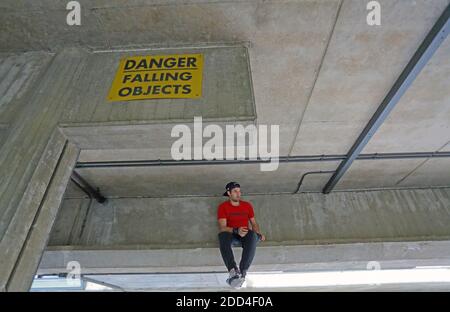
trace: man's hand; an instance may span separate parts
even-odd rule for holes
[[[248,228],[246,227],[239,227],[238,232],[238,234],[242,237],[246,236],[248,232]]]
[[[266,241],[264,240],[266,239],[264,235],[260,233],[257,234],[260,236],[260,240],[262,241]]]

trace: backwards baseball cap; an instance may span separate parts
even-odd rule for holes
[[[240,184],[236,182],[229,182],[226,186],[226,191],[223,195],[223,196],[227,196],[228,198],[228,193],[226,192],[230,191],[231,193],[231,190],[238,187],[240,188]]]

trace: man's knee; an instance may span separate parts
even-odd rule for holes
[[[232,238],[232,233],[225,231],[218,233],[218,236],[221,241],[222,240],[231,240]]]
[[[258,240],[258,236],[257,236],[256,232],[252,231],[254,230],[249,230],[246,236],[244,237],[248,240],[252,240],[256,241]]]

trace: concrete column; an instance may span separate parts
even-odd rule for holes
[[[42,68],[35,82],[31,84],[23,97],[23,109],[11,115],[9,134],[0,151],[0,175],[2,179],[0,185],[0,252],[2,259],[0,270],[0,291],[9,290],[10,285],[16,290],[27,290],[28,279],[23,279],[22,273],[32,275],[46,242],[45,238],[39,239],[39,235],[45,235],[50,229],[54,219],[55,207],[59,206],[61,186],[65,188],[67,171],[56,174],[55,170],[59,165],[70,169],[77,156],[77,149],[72,145],[67,145],[67,137],[56,127],[71,94],[67,91],[80,74],[80,68],[84,64],[78,54],[67,51],[63,51],[52,58],[48,65]],[[29,258],[28,263],[23,262],[25,254]],[[64,150],[68,151],[67,155],[63,154]],[[58,181],[59,185],[51,184]]]

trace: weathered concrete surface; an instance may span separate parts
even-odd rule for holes
[[[293,154],[321,154],[333,149],[338,153],[347,152],[381,102],[449,1],[380,1],[382,9],[382,25],[378,27],[368,27],[366,23],[366,2],[357,0],[344,1],[318,77],[303,119],[296,142],[293,149]],[[442,100],[436,107],[428,101],[420,106],[426,111],[431,104],[429,119],[415,110],[411,109],[409,98],[405,99],[398,105],[408,112],[408,121],[416,127],[423,123],[432,122],[439,111],[445,110]],[[429,98],[437,91],[436,97],[445,96],[440,90],[440,85],[435,85],[417,83],[412,87],[411,95],[421,93]],[[402,137],[397,133],[390,132],[379,136],[381,146],[390,137],[396,137],[396,151],[410,150],[403,147],[411,143],[406,137]],[[437,63],[429,65],[420,75],[419,80],[427,80]],[[438,50],[436,61],[448,54],[448,42]],[[316,130],[319,134],[314,146],[308,146],[311,136]],[[328,135],[341,134],[340,139],[334,142],[328,141]],[[444,138],[440,135],[441,147],[448,138],[447,134]],[[398,118],[392,118],[392,123],[403,124]],[[448,69],[444,68],[435,80],[445,72],[448,78]],[[440,63],[446,68],[448,63],[442,59]],[[375,149],[370,152],[379,152],[380,145]]]
[[[369,261],[377,261],[383,269],[390,269],[413,268],[417,266],[448,266],[450,262],[449,253],[449,241],[421,241],[417,242],[396,242],[318,245],[270,246],[259,245],[250,272],[265,271],[322,271],[345,270],[366,270]],[[37,274],[50,274],[66,272],[67,263],[71,261],[79,261],[83,274],[99,273],[110,274],[118,273],[221,272],[226,271],[218,248],[164,249],[125,249],[121,250],[87,249],[79,246],[55,247],[48,248],[45,252]],[[241,248],[234,248],[235,259],[241,259]]]
[[[276,287],[267,285],[281,284],[279,279],[288,275],[288,280],[292,283],[294,278],[300,282],[306,278],[309,281],[320,281],[315,284],[322,284],[324,275],[331,273],[326,272],[290,273],[276,273],[270,276],[269,281],[267,272],[254,272],[247,275],[245,287],[238,289],[230,288],[226,281],[228,277],[228,273],[212,273],[154,274],[121,274],[87,275],[82,278],[87,281],[110,287],[110,291],[144,291],[163,292],[167,291],[186,292],[194,292],[198,291],[207,292],[266,292],[365,292],[377,292],[382,291],[387,292],[406,291],[410,292],[439,291],[450,291],[450,284],[446,282],[410,283],[395,283],[377,284],[375,283],[355,285],[335,285],[329,286],[315,285],[291,287]],[[266,287],[258,287],[257,281],[266,280]],[[339,272],[339,278],[343,275],[350,276],[354,272]],[[362,272],[370,278],[377,272]],[[393,272],[391,271],[382,272],[383,276]],[[43,287],[46,285],[41,282]]]
[[[39,79],[39,76],[46,67],[53,56],[47,52],[26,52],[24,53],[0,53],[0,123],[12,123],[14,119],[18,117],[20,111],[29,106],[28,101],[33,84]]]
[[[366,23],[366,3],[362,1],[230,1],[224,3],[213,1],[129,1],[125,4],[120,1],[98,1],[81,1],[83,12],[83,27],[68,27],[65,22],[67,12],[61,3],[50,1],[36,1],[31,4],[15,1],[3,2],[4,43],[3,51],[15,51],[27,49],[53,49],[57,51],[66,46],[91,47],[95,49],[108,49],[112,47],[126,47],[130,49],[147,46],[191,45],[201,43],[216,43],[245,42],[250,45],[250,54],[259,122],[281,124],[281,153],[301,154],[346,153],[351,145],[441,12],[449,2],[448,0],[394,1],[381,1],[383,20],[381,27],[369,27]],[[445,112],[447,95],[443,78],[448,77],[448,41],[438,51],[433,61],[424,70],[405,99],[398,106],[399,116],[411,116],[406,123],[399,118],[390,118],[396,128],[380,135],[380,145],[373,143],[373,152],[393,151],[427,150],[448,142],[445,132],[449,119]],[[405,178],[414,169],[414,165],[402,173]],[[411,110],[410,99],[415,99],[415,108]],[[117,114],[122,115],[124,107],[117,108]],[[102,107],[102,116],[110,108]],[[362,186],[359,181],[350,188]],[[425,106],[427,114],[413,113],[423,111]],[[131,151],[127,154],[132,158],[135,151]],[[442,118],[437,124],[436,118]]]
[[[183,47],[215,44],[219,46],[247,44],[254,85],[257,119],[259,124],[281,124],[280,155],[299,154],[346,153],[432,25],[450,1],[446,0],[397,1],[383,0],[383,26],[371,28],[365,24],[366,12],[364,1],[193,1],[156,1],[133,0],[126,3],[122,1],[81,1],[84,10],[83,27],[72,28],[66,25],[65,3],[54,1],[8,1],[0,3],[0,48],[2,52],[0,68],[0,123],[9,125],[0,152],[0,231],[2,254],[17,255],[22,245],[20,240],[12,240],[18,232],[21,239],[28,233],[31,219],[37,211],[39,200],[22,206],[26,198],[41,198],[46,186],[44,177],[51,173],[51,166],[37,180],[32,180],[49,139],[59,122],[121,121],[123,127],[137,118],[155,118],[163,123],[174,116],[181,116],[180,107],[171,102],[170,108],[155,106],[144,114],[134,105],[107,105],[104,100],[114,69],[103,66],[113,64],[117,56],[113,53],[91,53],[93,49],[130,49],[122,54],[144,53],[134,48],[153,47]],[[448,91],[445,82],[448,75],[448,39],[425,69],[399,106],[399,114],[393,117],[370,148],[375,152],[439,149],[448,143]],[[436,175],[436,166],[447,166],[447,161],[431,162],[412,162],[388,165],[396,170],[374,185],[371,173],[379,170],[380,162],[355,168],[350,179],[342,182],[345,189],[372,187],[449,185],[448,175],[443,171]],[[115,157],[136,158],[136,146],[127,145],[127,136],[109,143],[122,150]],[[399,233],[392,229],[389,238],[403,233],[433,235],[442,228],[431,223],[419,231],[409,232],[410,226],[401,227]],[[254,120],[254,110],[238,111],[249,106],[237,105],[231,113],[221,105],[218,111],[236,121],[241,113],[248,119]],[[108,158],[114,148],[105,143],[106,152],[95,151],[97,160]],[[208,115],[210,109],[195,107],[187,116],[197,113]],[[271,175],[258,179],[259,185],[271,185]],[[321,190],[321,181],[315,181],[307,190]],[[138,156],[162,155],[157,146],[154,154],[146,154],[150,146]],[[209,194],[217,192],[218,183],[203,191]],[[224,167],[216,176],[226,176],[229,168]],[[26,190],[34,187],[39,180],[35,193],[25,194]],[[129,190],[137,189],[140,182],[128,184]],[[298,173],[293,170],[287,179],[294,180]],[[30,50],[49,51],[56,53],[40,52],[16,53]],[[11,268],[13,256],[2,268]],[[1,268],[0,282],[5,281],[4,272]],[[397,220],[395,214],[382,219]],[[132,140],[143,139],[138,132]],[[168,178],[166,188],[175,183]],[[253,173],[250,169],[246,176],[252,177]],[[2,238],[9,232],[8,241]],[[187,193],[197,190],[185,188]],[[405,196],[404,203],[411,199]]]
[[[383,188],[394,188],[413,187],[417,185],[446,186],[450,181],[449,169],[450,163],[450,159],[436,159],[405,159],[400,161],[390,160],[377,160],[355,161],[335,189],[338,190],[348,190],[364,188],[372,189]],[[417,176],[417,169],[424,173],[421,177]]]
[[[364,149],[362,153],[374,153],[381,148],[387,152],[400,151],[438,151],[450,141],[450,90],[449,86],[450,70],[450,63],[447,58],[450,54],[450,40],[446,39],[426,66],[419,75],[411,87],[404,95],[389,116]]]
[[[42,56],[41,62],[46,65],[35,69],[38,73],[31,72],[32,76],[38,77],[33,85],[28,88],[26,97],[24,96],[19,99],[13,98],[7,106],[22,106],[22,108],[9,116],[8,120],[10,123],[9,136],[2,146],[0,157],[0,172],[3,178],[0,187],[0,214],[1,218],[0,227],[0,233],[3,234],[11,218],[15,214],[17,206],[41,157],[45,147],[55,127],[64,102],[64,97],[68,93],[56,94],[60,90],[67,89],[72,79],[77,79],[76,71],[64,62],[64,54],[55,57],[60,60],[60,66],[50,66],[52,57],[48,55]],[[65,76],[69,67],[73,74],[70,78],[54,80],[57,74]],[[26,65],[28,56],[24,54],[22,62]],[[35,63],[34,54],[29,62]],[[19,94],[25,92],[20,90]]]
[[[247,49],[242,46],[225,46],[219,47],[205,47],[201,49],[197,47],[172,49],[157,49],[153,50],[110,53],[86,53],[82,54],[88,64],[87,68],[82,74],[82,79],[76,81],[70,90],[72,96],[66,104],[67,109],[59,120],[60,124],[70,125],[77,124],[93,125],[97,123],[127,124],[150,123],[160,123],[193,121],[194,116],[201,116],[206,120],[255,120],[255,105],[253,99],[253,95]],[[118,67],[121,58],[128,56],[140,55],[188,54],[189,53],[202,53],[204,58],[202,84],[202,96],[198,99],[164,99],[109,102],[107,96]],[[117,145],[118,150],[123,147]],[[168,133],[170,139],[170,131]],[[96,148],[104,148],[100,146]]]
[[[448,226],[450,222],[450,189],[438,189],[353,192],[339,192],[329,195],[310,193],[293,196],[287,195],[245,196],[245,198],[253,203],[257,220],[268,239],[263,245],[284,245],[387,241],[450,239],[450,230]],[[103,248],[108,249],[137,247],[138,248],[172,248],[217,246],[217,229],[216,212],[217,206],[226,197],[181,197],[177,198],[110,198],[105,205],[93,201],[88,213],[84,212],[84,206],[76,199],[65,200],[55,226],[58,229],[73,229],[71,234],[60,230],[52,234],[50,244],[71,245],[94,249]],[[78,214],[87,216],[83,233],[73,225]]]
[[[0,289],[4,289],[11,275],[33,221],[37,214],[62,149],[68,138],[58,130],[58,124],[62,121],[95,121],[102,120],[131,122],[132,118],[129,114],[122,115],[125,111],[121,108],[116,112],[102,95],[107,93],[112,76],[101,76],[101,72],[92,72],[90,66],[97,60],[93,54],[81,49],[67,49],[54,55],[46,53],[27,53],[13,56],[7,55],[2,61],[2,87],[4,92],[2,98],[1,115],[8,127],[8,134],[2,145],[0,156],[0,174],[2,178],[0,186],[0,250],[4,264],[0,269]],[[247,63],[247,54],[238,52],[237,58],[227,59],[235,65],[228,66],[217,81],[213,76],[217,68],[207,62],[221,61],[224,56],[205,61],[205,75],[210,77],[210,81],[222,85],[222,92],[230,93],[221,97],[231,108],[234,104],[240,107],[222,115],[221,108],[216,107],[217,98],[208,92],[219,89],[209,86],[210,91],[206,91],[203,105],[192,110],[186,109],[186,116],[190,117],[194,114],[204,115],[207,119],[211,111],[224,121],[229,116],[241,117],[249,112],[251,121],[255,118],[247,66],[242,66],[242,62]],[[94,96],[88,92],[84,92],[85,82],[100,81],[103,87],[102,92],[97,91]],[[86,103],[92,103],[95,97],[100,100],[93,107],[96,112],[83,114],[75,109]],[[165,120],[170,119],[174,106],[161,106],[155,113]],[[232,70],[237,66],[243,70],[242,78],[238,72],[233,75],[237,79],[228,83],[221,80],[230,78],[225,75],[228,70]],[[118,57],[115,53],[108,56],[102,56],[102,60],[110,60]],[[227,53],[232,47],[222,49],[220,53]],[[184,110],[174,115],[183,117]],[[143,114],[143,118],[157,118]],[[229,92],[229,88],[234,88],[235,92]],[[154,112],[155,105],[148,110]],[[235,100],[245,102],[235,104]],[[95,83],[88,86],[95,88]],[[52,134],[56,141],[51,140]],[[238,90],[244,90],[245,95]],[[243,82],[239,77],[247,80]],[[38,253],[32,255],[39,257]]]
[[[170,119],[162,120],[144,120],[129,122],[118,121],[116,122],[96,122],[88,123],[82,126],[78,125],[61,125],[62,131],[74,142],[83,149],[92,152],[100,157],[99,159],[112,160],[116,159],[120,155],[128,160],[145,159],[172,159],[171,150],[172,144],[179,138],[171,136],[172,128],[177,125],[186,125],[190,130],[192,143],[194,136],[194,129],[193,131],[194,118],[187,118],[175,120]],[[226,125],[241,125],[245,127],[249,125],[254,125],[254,115],[240,117],[234,116],[210,119],[202,119],[202,123],[203,127],[213,124],[221,127],[225,141],[225,133]],[[166,114],[172,109],[169,105],[165,107],[162,104],[158,110],[166,110]],[[191,157],[193,157],[193,146],[191,143]],[[89,157],[92,161],[92,154],[88,151]],[[203,143],[206,143],[207,139],[203,138]],[[155,107],[149,106],[150,110]],[[222,147],[225,149],[223,142]]]
[[[411,174],[408,178],[401,182],[401,185],[409,186],[414,185],[417,183],[429,183],[432,175],[434,183],[438,183],[445,186],[448,182],[450,175],[450,161],[447,159],[432,159],[434,160],[429,160],[423,163],[423,165],[413,172]]]
[[[81,1],[83,12],[83,27],[70,27],[65,24],[66,9],[61,3],[50,1],[36,1],[32,3],[13,1],[3,2],[4,43],[3,51],[16,51],[26,49],[52,49],[59,52],[63,47],[73,46],[96,50],[115,48],[130,52],[85,54],[88,70],[82,73],[84,78],[73,85],[64,117],[66,121],[73,117],[77,122],[122,120],[125,125],[130,120],[173,119],[188,107],[192,107],[191,116],[197,112],[206,116],[211,110],[197,110],[200,106],[172,101],[168,112],[163,108],[167,103],[152,105],[148,111],[143,103],[134,102],[106,105],[103,100],[115,69],[114,62],[121,53],[150,53],[144,50],[133,51],[133,48],[181,46],[213,44],[225,46],[238,42],[248,45],[259,124],[280,124],[281,139],[280,148],[281,154],[345,154],[441,12],[449,2],[448,0],[394,1],[381,1],[383,18],[382,27],[369,27],[366,23],[366,3],[359,1],[230,1],[224,3],[213,1],[184,1],[180,7],[180,1],[148,1],[136,0],[125,3],[118,1]],[[449,74],[447,59],[449,44],[447,39],[387,121],[366,149],[371,152],[431,151],[448,143],[448,91],[445,82]],[[81,158],[98,160],[107,159],[143,159],[168,157],[167,129],[162,128],[166,135],[157,140],[144,140],[145,132],[138,132],[134,136],[104,135],[100,131],[88,142],[83,138],[78,137],[90,150],[82,151]],[[423,187],[449,185],[448,178],[407,179],[419,164],[413,161],[400,161],[394,172],[377,179],[376,187],[392,187],[395,181],[406,180],[397,186],[418,186]],[[381,162],[363,163],[351,171],[354,178],[345,180],[339,189],[361,189],[374,187],[374,182],[367,172],[380,170]],[[323,186],[321,182],[309,185],[308,190],[320,191]],[[230,113],[229,106],[217,103],[221,114]],[[138,147],[130,143],[140,140],[147,144]],[[318,170],[314,163],[304,171]],[[76,61],[66,61],[76,67]]]
[[[83,191],[71,180],[69,180],[66,191],[64,195],[64,198],[88,198],[88,195]]]
[[[0,147],[1,147],[3,143],[6,139],[8,135],[9,131],[8,132],[9,128],[8,124],[0,124]]]
[[[9,278],[9,282],[7,286],[7,291],[20,291],[30,288],[35,273],[39,264],[41,258],[36,255],[42,255],[50,235],[50,232],[59,210],[66,186],[77,160],[79,153],[79,148],[71,142],[66,144],[61,156],[50,181],[43,200],[39,208],[37,215],[33,221],[32,227],[27,236],[27,239],[16,262],[13,273]]]
[[[135,197],[139,196],[154,197],[161,197],[177,195],[194,196],[218,196],[223,194],[225,185],[230,181],[239,181],[245,194],[268,194],[280,192],[291,193],[295,191],[302,175],[311,170],[334,170],[338,162],[319,162],[315,163],[300,163],[280,164],[276,171],[265,172],[260,170],[260,164],[250,164],[231,166],[222,165],[194,166],[185,166],[181,167],[173,166],[152,167],[81,169],[77,169],[77,172],[93,185],[100,188],[105,195],[116,197]],[[310,191],[321,186],[331,174],[311,175],[306,177],[300,191]]]
[[[53,178],[54,171],[58,164],[67,142],[67,139],[56,129],[53,133],[38,161],[27,184],[23,193],[16,194],[19,200],[18,207],[14,210],[6,210],[6,216],[3,210],[2,221],[4,228],[4,233],[0,242],[0,248],[2,255],[2,265],[0,268],[0,290],[6,290],[15,271],[16,264],[20,257],[28,240],[36,222],[40,222],[40,209],[47,193],[47,189]],[[54,218],[47,220],[42,221],[51,223],[47,230],[49,231]],[[45,241],[39,246],[32,246],[39,248],[45,247]],[[45,231],[45,228],[38,228],[38,231]],[[39,253],[35,253],[34,259],[39,256]],[[10,206],[7,208],[16,208]]]
[[[382,269],[407,269],[419,266],[448,266],[450,262],[449,252],[448,211],[450,196],[450,189],[358,192],[345,192],[333,193],[331,197],[320,194],[303,194],[295,196],[254,196],[246,197],[254,203],[257,219],[268,238],[268,242],[260,243],[249,276],[258,272],[314,272],[352,270],[366,270],[369,261],[377,261]],[[222,198],[183,198],[110,199],[107,205],[93,204],[88,213],[85,209],[90,200],[66,199],[57,220],[50,245],[45,252],[37,274],[54,274],[65,272],[69,261],[79,261],[82,271],[90,279],[114,285],[123,290],[161,290],[194,291],[229,290],[222,283],[225,279],[223,263],[217,246],[215,208]],[[340,290],[344,291],[449,289],[447,284],[411,285],[399,285],[295,288],[282,290],[299,291]],[[82,233],[72,225],[71,233],[63,233],[62,229],[68,229],[81,215],[87,216],[86,225]],[[197,276],[165,276],[160,273],[191,273]],[[432,241],[414,241],[418,239],[427,239],[427,235],[433,230]],[[234,248],[236,260],[241,258],[241,248]],[[158,273],[157,277],[142,275],[146,273]],[[200,278],[198,273],[212,272]],[[201,278],[202,286],[196,284]],[[75,232],[79,238],[73,240]]]
[[[120,167],[91,169],[87,168],[81,168],[76,170],[93,185],[100,188],[107,196],[124,197],[144,196],[159,197],[178,195],[205,196],[222,194],[224,186],[230,181],[238,181],[242,186],[242,191],[246,194],[269,194],[281,192],[290,193],[295,191],[303,174],[313,171],[333,171],[339,163],[335,161],[296,163],[280,163],[277,171],[267,172],[261,172],[259,164],[242,164],[230,166],[218,165],[178,167],[174,166],[148,167]],[[431,187],[447,187],[450,177],[448,173],[449,159],[406,159],[404,160],[367,160],[355,161],[335,190],[396,189],[410,187],[415,187],[419,185]],[[331,173],[306,175],[299,192],[317,192],[323,187],[331,176]],[[110,151],[109,157],[103,160],[114,160],[116,156],[120,156],[124,153]],[[145,159],[145,153],[136,155],[136,160]],[[161,154],[165,154],[167,150],[161,148]],[[83,157],[93,160],[92,155]],[[416,168],[423,168],[414,174]],[[425,161],[428,165],[420,167]]]
[[[57,217],[58,222],[54,223],[48,244],[51,245],[58,245],[71,244],[78,241],[81,233],[84,228],[86,218],[89,211],[91,200],[87,198],[83,200],[64,200]],[[67,197],[67,189],[64,196]]]
[[[107,2],[97,1],[81,2],[85,13],[83,27],[51,27],[64,21],[65,8],[54,2],[37,2],[32,5],[13,2],[4,4],[6,12],[21,20],[26,17],[31,18],[22,24],[9,25],[11,32],[23,37],[28,23],[36,22],[49,31],[37,34],[39,27],[31,30],[41,37],[40,44],[28,38],[21,41],[11,40],[7,50],[48,48],[58,50],[67,46],[87,46],[95,49],[152,47],[196,45],[211,42],[220,45],[243,41],[248,47],[254,85],[258,123],[280,124],[281,139],[280,150],[282,155],[329,154],[345,154],[348,150],[449,0],[381,1],[383,19],[381,27],[369,27],[366,23],[366,2],[360,1],[332,1],[254,1],[242,2],[186,1],[181,8],[178,1],[161,2],[155,1]],[[439,50],[366,148],[365,152],[435,151],[449,141],[448,88],[445,80],[450,74],[447,60],[450,44],[448,39]],[[352,177],[344,180],[338,189],[361,189],[377,187],[417,186],[422,187],[449,185],[450,176],[408,181],[408,177],[421,165],[414,161],[398,161],[399,165],[391,164],[395,171],[377,178],[377,183],[367,176],[367,172],[377,172],[382,166],[381,162],[365,163],[351,169]],[[123,142],[143,139],[137,134],[134,139],[128,136],[114,138],[96,136],[90,139],[89,151],[83,151],[81,157],[92,159],[145,159],[150,157],[161,158],[169,156],[163,147],[169,143],[165,139],[145,141],[153,146],[130,147]],[[108,84],[93,78],[85,81],[76,88],[87,86],[89,101],[74,101],[70,112],[92,113],[103,121],[119,117],[126,120],[144,115],[151,118],[165,116],[158,103],[155,113],[141,114],[137,104],[92,106],[92,101],[102,103],[100,94],[96,90]],[[104,65],[112,64],[115,56],[103,58],[104,52],[91,59],[90,66],[104,75],[111,74],[113,70]],[[310,186],[309,190],[320,191],[323,185],[319,183]],[[175,116],[182,106],[173,102],[174,112]],[[45,9],[54,14],[43,15]],[[311,164],[311,170],[316,170],[315,164]]]

